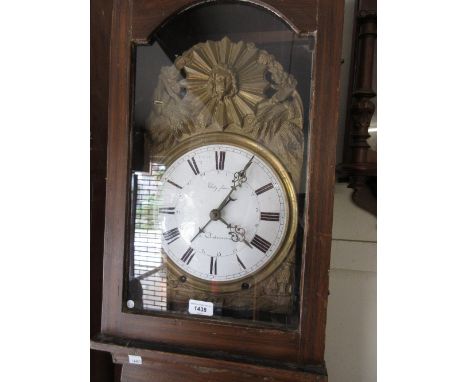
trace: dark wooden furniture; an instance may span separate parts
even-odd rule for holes
[[[349,181],[349,187],[354,190],[352,198],[356,205],[376,215],[377,211],[376,200],[377,163],[376,153],[371,150],[367,140],[370,136],[369,127],[375,111],[375,105],[373,100],[376,96],[374,85],[375,56],[377,32],[377,0],[358,0],[355,7],[352,55],[350,68],[348,104],[343,155],[343,162],[339,167],[338,175]]]
[[[131,54],[133,44],[146,43],[154,30],[170,16],[193,5],[193,1],[179,0],[114,0],[110,62],[107,171],[103,292],[101,333],[93,337],[92,348],[112,353],[114,363],[123,364],[122,381],[154,380],[167,381],[191,380],[218,381],[257,381],[267,377],[271,381],[327,381],[324,359],[325,332],[331,240],[335,156],[343,10],[343,0],[275,1],[248,1],[269,10],[283,18],[297,34],[315,34],[316,38],[313,79],[313,101],[310,106],[311,126],[309,141],[305,230],[301,269],[300,300],[301,313],[297,330],[283,330],[200,320],[129,314],[122,311],[123,276],[126,229],[126,211],[129,182],[129,162],[131,101],[132,87]],[[128,354],[142,356],[143,365],[129,365]]]
[[[90,60],[91,73],[90,84],[91,92],[90,96],[91,114],[90,122],[91,134],[91,146],[90,157],[91,161],[90,176],[91,221],[90,226],[90,302],[91,307],[90,326],[91,336],[100,333],[102,293],[102,276],[103,272],[102,263],[106,187],[107,139],[107,125],[108,87],[111,19],[112,13],[112,0],[92,0],[90,16],[91,27]],[[91,368],[91,382],[113,381],[113,366],[111,357],[105,353],[91,350],[90,358]]]

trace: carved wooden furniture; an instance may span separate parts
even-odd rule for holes
[[[186,379],[209,381],[326,381],[324,348],[333,198],[343,1],[215,1],[115,0],[113,12],[110,65],[107,176],[103,292],[101,332],[91,340],[93,349],[111,352],[114,362],[123,365],[121,381],[181,381]],[[200,207],[214,199],[206,226],[197,220]],[[146,243],[147,256],[141,258],[143,239]],[[229,217],[240,220],[234,225],[223,221]],[[263,176],[269,176],[270,182],[254,183]],[[206,196],[196,194],[206,183]],[[218,257],[210,253],[217,245],[220,249]],[[159,205],[160,199],[175,203]],[[242,206],[242,198],[252,201]]]
[[[362,208],[374,214],[377,214],[376,201],[377,164],[375,152],[371,150],[367,141],[370,136],[368,130],[375,111],[375,106],[373,99],[376,95],[374,88],[374,62],[377,32],[377,5],[375,0],[358,0],[356,4],[352,59],[350,70],[350,90],[348,101],[343,162],[339,167],[339,174],[347,178],[350,186],[354,191],[352,197],[354,202]]]

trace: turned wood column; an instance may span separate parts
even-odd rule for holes
[[[350,147],[351,149],[351,159],[350,166],[359,171],[366,171],[371,167],[368,161],[368,151],[370,147],[366,141],[370,137],[368,130],[372,117],[375,111],[375,104],[370,100],[376,96],[373,86],[374,53],[376,36],[377,22],[375,13],[366,11],[361,11],[358,18],[359,28],[358,36],[359,52],[359,61],[357,67],[356,89],[353,92],[353,99],[351,108],[351,112],[353,123],[351,133]]]
[[[370,137],[368,130],[375,110],[375,105],[372,99],[377,95],[373,88],[374,66],[374,61],[377,33],[377,17],[375,1],[359,1],[357,5],[353,63],[350,84],[352,91],[349,103],[343,163],[340,167],[340,172],[348,178],[350,188],[354,188],[353,199],[356,204],[372,213],[376,214],[376,202],[369,189],[368,184],[369,179],[376,177],[377,163],[368,157],[370,147],[366,140]]]

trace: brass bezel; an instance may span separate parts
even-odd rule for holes
[[[243,284],[248,283],[250,287],[263,280],[279,267],[279,266],[286,258],[293,245],[297,228],[298,218],[297,198],[292,181],[287,171],[277,157],[268,149],[248,137],[233,133],[221,132],[211,132],[204,134],[200,134],[183,141],[175,148],[168,153],[162,162],[168,167],[184,154],[194,149],[211,144],[229,144],[252,152],[260,157],[269,164],[276,173],[284,188],[288,201],[289,216],[286,233],[277,251],[270,260],[252,274],[233,281],[215,281],[205,280],[192,275],[185,272],[163,251],[168,269],[178,277],[185,276],[187,284],[203,291],[215,291],[221,293],[239,291],[243,288]]]

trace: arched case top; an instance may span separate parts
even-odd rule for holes
[[[132,22],[133,26],[132,35],[132,41],[142,44],[151,42],[155,29],[161,27],[172,18],[177,16],[194,8],[215,3],[236,4],[242,3],[246,5],[256,6],[264,9],[276,15],[286,23],[292,31],[299,35],[309,34],[315,32],[317,25],[317,19],[316,17],[318,4],[318,0],[313,0],[294,2],[287,2],[280,0],[267,0],[263,1],[255,0],[242,0],[238,1],[232,0],[223,1],[209,0],[194,1],[180,0],[162,0],[158,1],[135,1],[132,10]],[[164,8],[164,12],[160,11]]]

